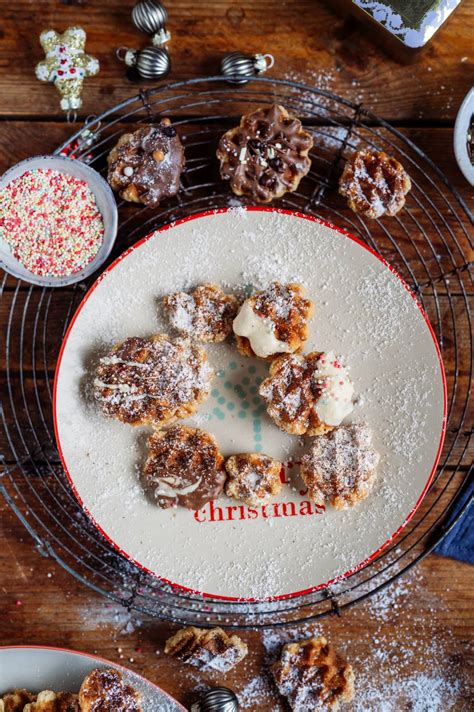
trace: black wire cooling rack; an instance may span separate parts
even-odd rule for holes
[[[96,135],[93,147],[84,142],[83,126],[57,151],[85,161],[104,174],[107,154],[122,132],[169,115],[178,128],[186,148],[187,162],[179,195],[155,211],[119,203],[120,229],[112,259],[140,237],[177,218],[203,210],[238,204],[219,177],[214,151],[221,133],[237,122],[241,113],[278,101],[301,117],[315,138],[311,171],[297,191],[282,198],[276,205],[314,215],[341,226],[368,243],[396,268],[421,301],[432,323],[447,366],[449,405],[446,441],[434,480],[415,517],[379,556],[361,570],[323,590],[288,600],[260,603],[225,602],[178,591],[138,569],[112,548],[83,513],[70,489],[59,460],[53,435],[51,399],[55,364],[65,329],[91,281],[66,289],[42,289],[5,277],[3,286],[12,292],[2,356],[6,373],[3,424],[6,441],[4,467],[0,477],[0,491],[30,533],[39,552],[59,563],[81,582],[128,608],[177,622],[232,627],[285,626],[340,612],[382,589],[427,555],[461,516],[462,510],[453,514],[470,483],[472,420],[468,411],[472,382],[472,330],[470,303],[474,294],[471,267],[473,219],[464,203],[432,161],[406,135],[365,109],[329,92],[295,82],[257,77],[245,86],[229,86],[221,76],[170,83],[142,92],[90,121],[86,127]],[[349,211],[335,188],[344,159],[354,151],[366,147],[387,151],[402,162],[411,176],[413,186],[404,209],[397,217],[369,222]]]

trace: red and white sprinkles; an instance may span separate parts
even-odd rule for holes
[[[0,238],[8,243],[15,258],[28,270],[36,275],[56,277],[71,275],[81,271],[95,258],[102,244],[104,232],[104,223],[94,196],[87,183],[72,176],[52,169],[33,169],[11,181],[0,193]]]

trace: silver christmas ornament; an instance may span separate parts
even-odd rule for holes
[[[193,704],[191,708],[191,712],[238,712],[239,708],[239,705],[237,697],[233,691],[224,687],[215,687],[206,692],[197,703]]]
[[[117,57],[129,67],[136,67],[138,73],[142,78],[150,80],[155,79],[162,79],[169,73],[171,66],[170,56],[166,50],[160,47],[149,46],[140,51],[132,49],[120,48],[117,51]]]
[[[142,0],[135,5],[132,11],[132,20],[135,26],[140,30],[152,36],[152,44],[155,46],[161,46],[171,39],[171,33],[166,29],[166,25],[168,18],[168,14],[164,6],[160,3],[153,0]]]
[[[250,78],[262,74],[274,65],[274,57],[270,54],[258,54],[251,56],[236,51],[225,55],[221,62],[221,74],[228,78],[229,82],[235,84],[243,84],[248,82]]]

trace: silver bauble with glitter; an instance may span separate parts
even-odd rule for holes
[[[263,73],[269,69],[274,65],[274,59],[272,55],[268,54],[245,55],[240,52],[237,51],[226,54],[221,61],[221,74],[228,78],[229,82],[235,84],[242,84],[247,83],[253,77]]]
[[[237,697],[233,691],[225,687],[215,687],[204,693],[198,702],[192,705],[191,712],[238,712],[239,708],[239,705]]]
[[[169,73],[171,66],[170,56],[166,50],[159,47],[149,46],[140,51],[134,50],[127,50],[124,57],[125,65],[136,68],[141,78],[150,80],[155,79],[162,79]]]
[[[135,5],[132,11],[132,20],[135,26],[140,30],[152,36],[152,43],[156,46],[160,46],[171,40],[171,35],[166,29],[166,25],[168,18],[168,14],[165,7],[160,3],[153,0],[142,0]]]

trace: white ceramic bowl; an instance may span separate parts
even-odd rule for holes
[[[38,276],[28,270],[14,257],[8,244],[0,238],[0,265],[3,269],[17,278],[44,287],[64,287],[83,280],[91,275],[102,265],[109,255],[114,244],[117,232],[118,216],[116,202],[112,191],[108,184],[97,171],[81,161],[60,156],[49,155],[32,157],[12,166],[0,179],[0,190],[29,170],[41,169],[52,169],[75,177],[86,182],[94,195],[104,223],[104,234],[102,244],[95,258],[82,270],[72,275],[58,277],[50,276]]]
[[[33,646],[8,646],[0,648],[0,696],[16,688],[24,688],[32,692],[46,690],[78,692],[83,679],[92,669],[115,668],[123,674],[126,683],[131,684],[141,695],[143,712],[186,712],[185,708],[156,685],[130,670],[102,658],[84,653],[56,648]]]
[[[474,186],[474,166],[471,162],[468,154],[467,145],[467,135],[471,119],[474,114],[474,86],[466,95],[461,105],[457,115],[454,130],[454,150],[457,162],[460,169],[468,182]]]

